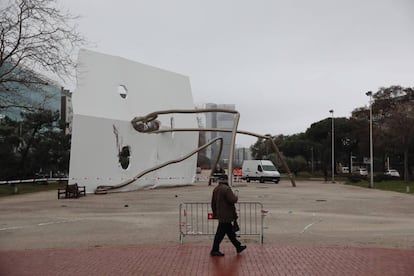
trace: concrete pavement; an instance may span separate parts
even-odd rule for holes
[[[236,183],[242,201],[260,201],[268,212],[265,218],[264,245],[247,238],[241,239],[249,248],[238,256],[226,241],[221,250],[227,255],[222,258],[211,258],[209,254],[212,237],[186,237],[183,245],[179,245],[178,222],[178,207],[181,202],[202,202],[209,201],[213,187],[201,182],[190,186],[101,195],[90,195],[77,199],[57,200],[56,191],[0,198],[0,275],[226,275],[414,275],[414,197],[410,195],[322,182],[297,182],[298,187],[293,188],[287,180],[278,184]]]

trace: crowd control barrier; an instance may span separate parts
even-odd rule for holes
[[[179,223],[180,243],[183,244],[184,237],[189,236],[214,236],[217,228],[218,223],[218,219],[213,219],[213,215],[211,209],[211,203],[207,202],[185,202],[180,204],[179,209]],[[263,233],[264,225],[263,227],[264,218],[267,212],[263,209],[263,205],[258,202],[240,202],[236,204],[236,209],[238,216],[238,222],[240,229],[236,234],[241,237],[248,236],[256,236],[262,245],[263,243]]]

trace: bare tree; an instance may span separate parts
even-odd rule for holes
[[[9,0],[7,4],[0,7],[0,109],[12,107],[29,108],[31,103],[24,101],[21,88],[25,87],[31,91],[39,91],[49,82],[36,72],[44,72],[55,76],[63,80],[73,77],[72,73],[75,66],[74,53],[79,47],[85,44],[85,39],[76,30],[76,26],[73,22],[78,18],[67,12],[63,12],[56,7],[56,0]]]

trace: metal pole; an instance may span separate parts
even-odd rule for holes
[[[335,167],[335,163],[334,146],[334,111],[333,109],[329,111],[332,115],[332,120],[331,118],[332,124],[332,142],[331,140],[332,145],[332,149],[331,151],[332,155],[331,160],[332,158],[332,165],[331,163],[332,169],[332,183],[335,183],[334,177]]]
[[[230,187],[233,187],[233,171],[234,151],[235,145],[237,130],[240,116],[239,112],[235,113],[233,127],[232,131],[232,135],[230,147],[230,152],[228,170],[228,182]]]
[[[390,161],[388,156],[387,158],[387,170],[391,169],[390,168]]]
[[[352,174],[353,170],[353,156],[351,151],[350,162],[350,169],[349,173]]]
[[[373,127],[372,108],[372,93],[373,92],[369,91],[365,94],[370,97],[370,138],[370,183],[369,187],[372,188],[374,188],[373,175],[374,162],[373,157]]]
[[[314,154],[313,147],[311,147],[311,170],[313,176],[314,170]]]

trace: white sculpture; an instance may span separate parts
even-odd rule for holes
[[[78,57],[77,87],[73,94],[73,124],[69,179],[69,183],[75,183],[86,186],[87,193],[95,192],[98,186],[107,186],[117,185],[134,178],[138,173],[168,161],[179,158],[197,148],[198,140],[198,132],[187,132],[152,134],[135,131],[130,121],[137,116],[143,116],[157,110],[174,109],[194,109],[189,79],[185,76],[121,58],[86,50],[81,50]],[[194,182],[196,169],[196,154],[180,163],[172,164],[149,173],[116,191],[128,191],[148,187],[186,185]],[[197,128],[196,114],[168,114],[156,118],[160,123],[160,129],[185,127],[190,128]]]

